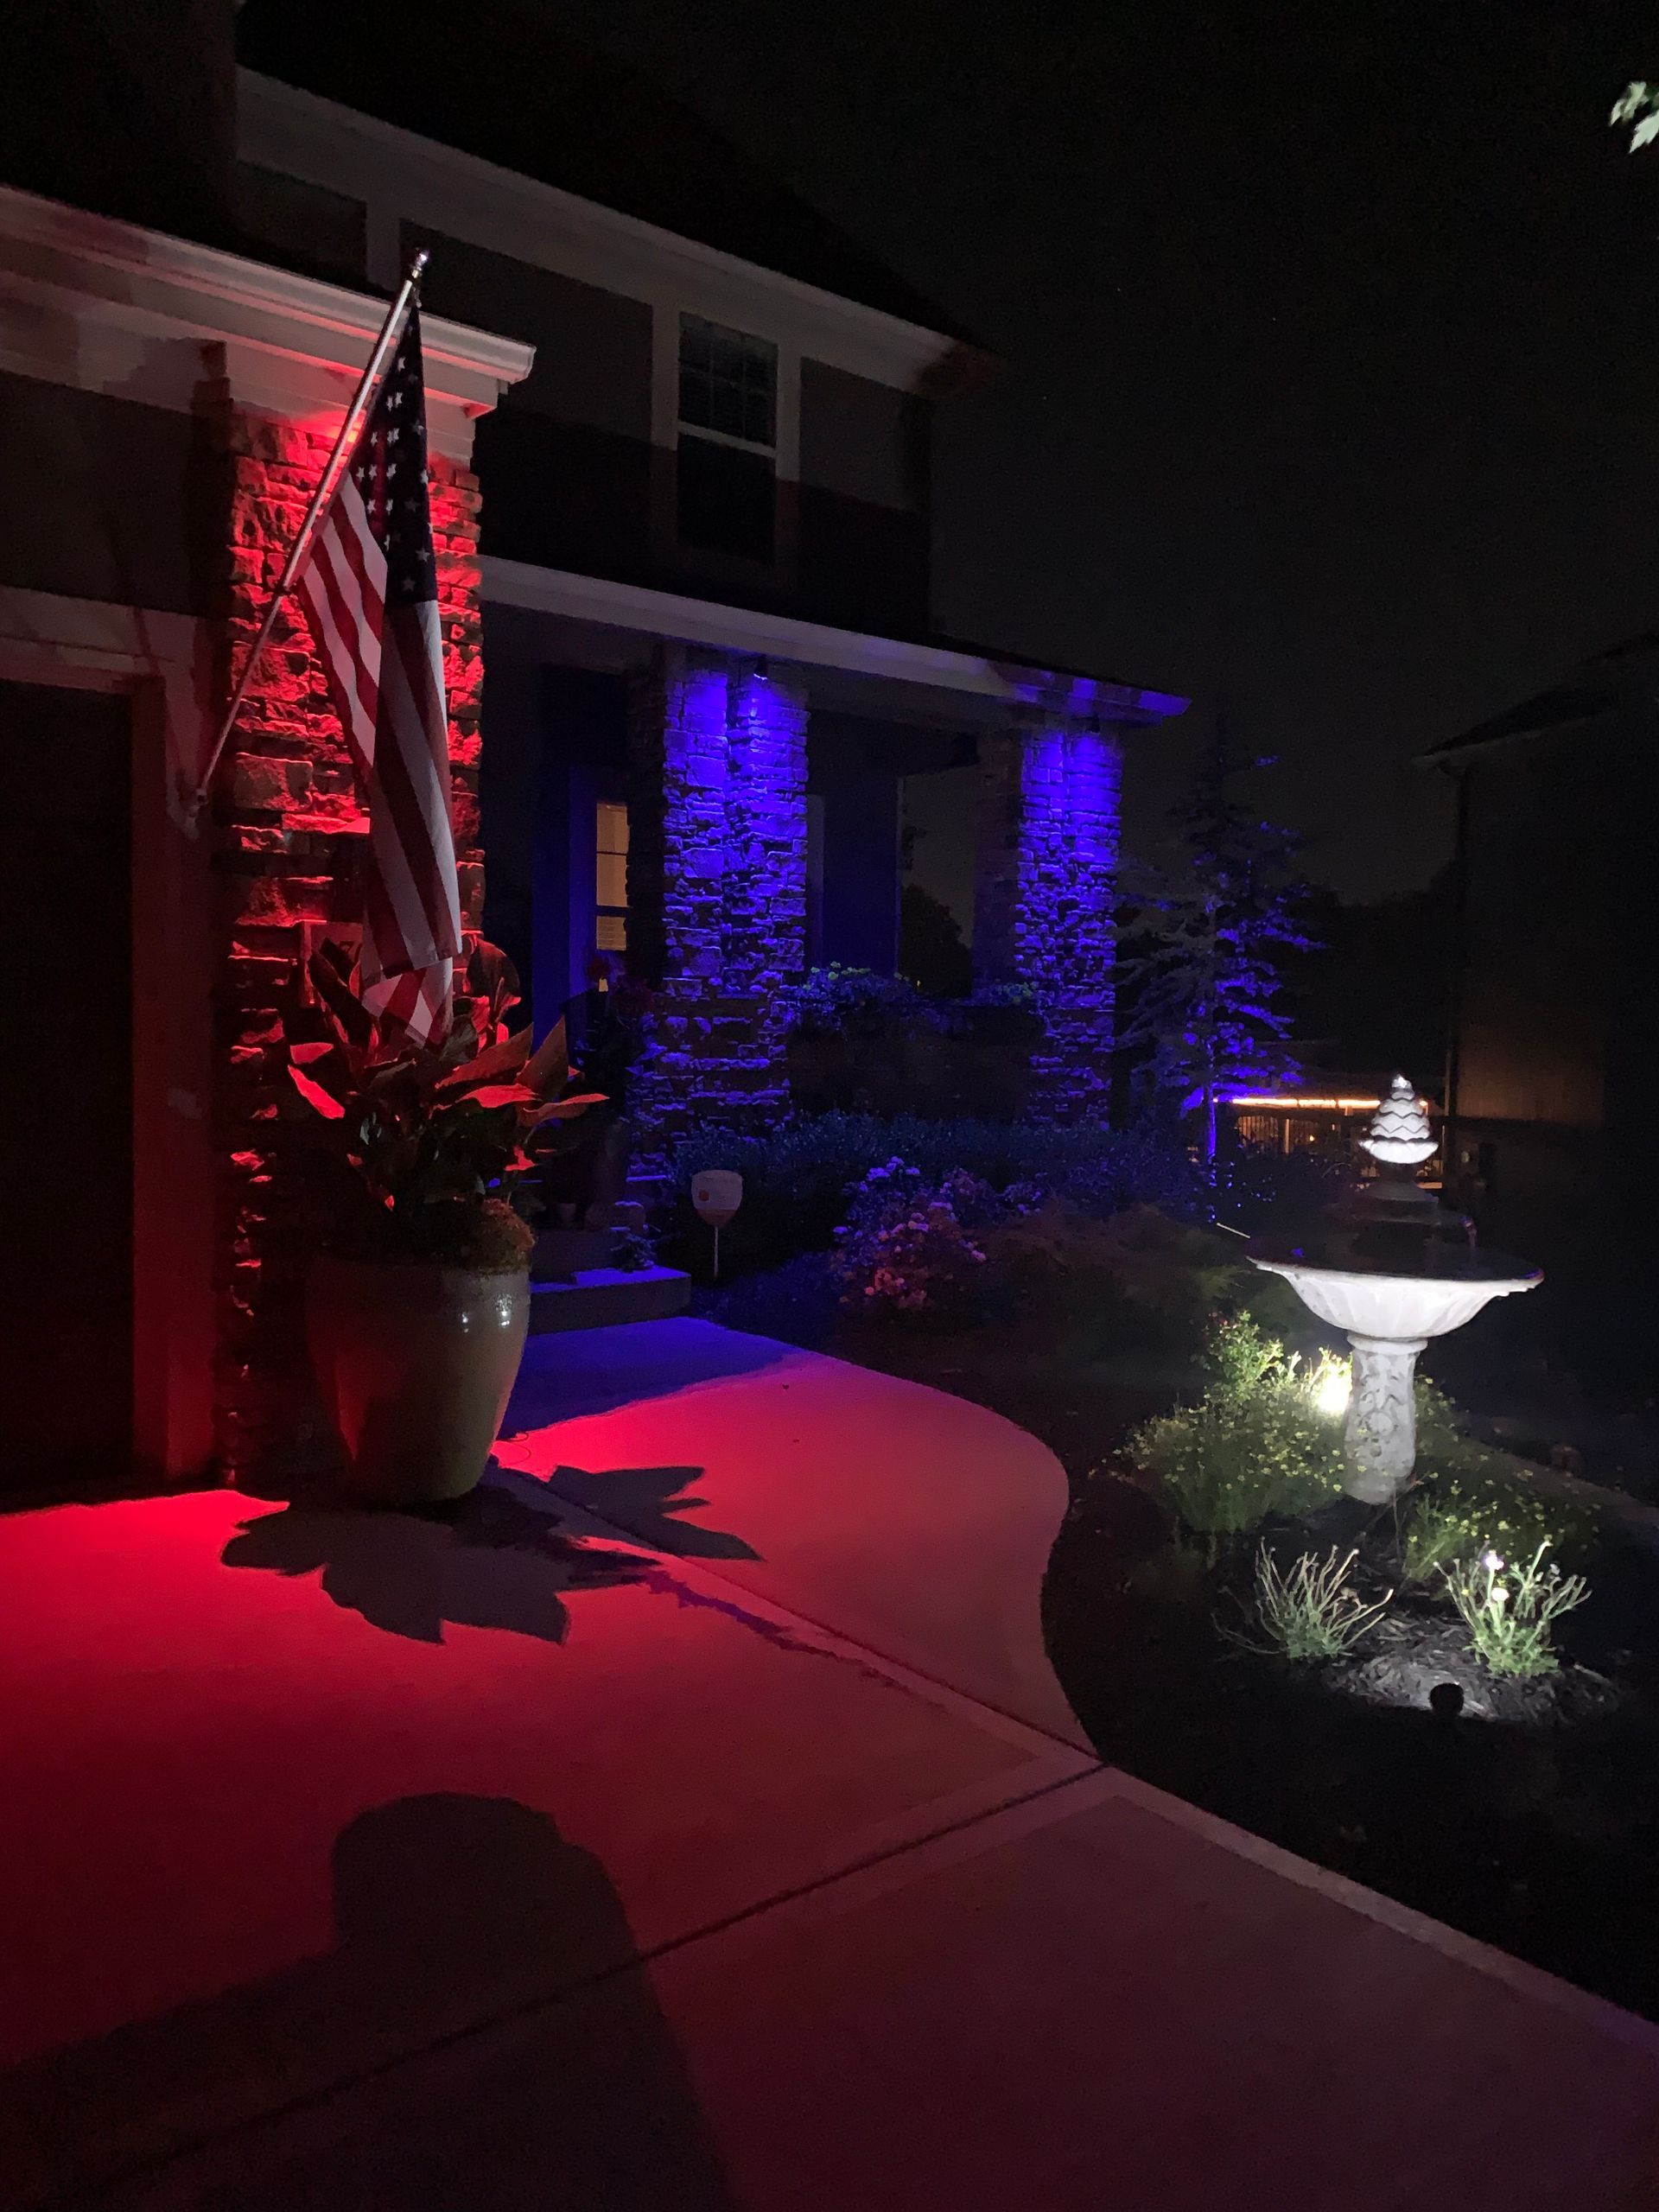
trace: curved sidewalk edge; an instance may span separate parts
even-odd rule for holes
[[[1047,1662],[1040,1621],[1041,1581],[1069,1497],[1065,1472],[1049,1448],[1003,1418],[965,1400],[827,1357],[687,1318],[531,1341],[496,1457],[626,1534],[702,1565],[830,1630],[1083,1751],[1090,1749]]]

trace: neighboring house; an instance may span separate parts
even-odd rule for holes
[[[930,448],[936,406],[988,365],[947,321],[650,86],[550,31],[510,58],[557,88],[542,129],[515,138],[474,84],[450,94],[429,69],[357,73],[351,42],[291,35],[279,10],[249,49],[312,89],[243,70],[238,102],[243,219],[270,246],[390,289],[416,246],[430,250],[424,295],[434,308],[532,343],[537,365],[479,433],[487,651],[481,836],[488,862],[486,922],[529,978],[543,1027],[579,986],[594,948],[621,955],[658,991],[657,1039],[644,1104],[658,1131],[783,1105],[785,988],[814,962],[893,969],[898,942],[903,780],[979,760],[983,790],[972,944],[981,978],[1039,986],[1050,1001],[1048,1038],[1033,1069],[1037,1109],[1062,1116],[1103,1110],[1109,1049],[1120,734],[1180,711],[1179,698],[947,644],[929,634]],[[380,108],[374,117],[317,95],[324,88]]]
[[[1545,1291],[1528,1305],[1554,1318],[1552,1333],[1581,1356],[1605,1349],[1624,1361],[1634,1349],[1652,1372],[1643,1278],[1659,1231],[1659,1157],[1654,1137],[1655,1077],[1659,1075],[1659,968],[1656,967],[1655,849],[1659,849],[1659,637],[1643,637],[1586,663],[1554,689],[1441,746],[1427,758],[1458,779],[1456,982],[1447,1087],[1447,1157],[1456,1191],[1491,1243],[1541,1261],[1548,1271]]]

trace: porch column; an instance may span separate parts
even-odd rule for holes
[[[630,709],[629,919],[636,963],[657,992],[652,1049],[636,1084],[640,1118],[651,1135],[665,1139],[699,1124],[748,1125],[786,1109],[786,992],[804,974],[806,942],[806,704],[799,680],[739,658],[664,646],[634,683]]]
[[[974,938],[975,974],[981,985],[1020,984],[1032,988],[1040,1002],[1046,1034],[1032,1061],[1031,1109],[1041,1118],[1069,1122],[1106,1117],[1114,1033],[1113,977],[1122,756],[1116,740],[1097,729],[1058,722],[1033,722],[982,734]]]
[[[338,1452],[315,1389],[303,1336],[302,1282],[327,1226],[317,1175],[316,1129],[284,1076],[283,1021],[301,991],[305,957],[330,925],[360,919],[359,860],[366,824],[319,658],[297,600],[289,599],[246,695],[214,792],[211,828],[221,943],[212,1007],[218,1050],[213,1116],[217,1175],[215,1427],[222,1465],[298,1472],[328,1462]],[[451,799],[463,926],[469,938],[480,926],[484,888],[477,803],[481,677],[477,479],[437,450],[429,460],[449,737]],[[243,650],[251,641],[329,446],[327,435],[239,407],[224,385],[211,417],[231,496],[226,584],[230,638]]]

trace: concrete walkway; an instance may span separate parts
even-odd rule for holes
[[[1096,1766],[1073,1740],[1035,1639],[1037,1577],[1064,1492],[1048,1454],[992,1415],[905,1384],[685,1321],[534,1345],[496,1478],[453,1523],[271,1508],[223,1494],[18,1516],[0,1524],[0,2202],[277,2212],[593,2212],[650,2206],[766,2212],[1077,2208],[1135,2212],[1635,2206],[1658,2202],[1659,2032]]]

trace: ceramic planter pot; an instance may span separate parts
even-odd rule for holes
[[[404,1508],[461,1497],[477,1484],[487,1463],[524,1351],[529,1320],[529,1272],[487,1273],[444,1266],[323,1260],[315,1263],[308,1287],[307,1323],[311,1354],[324,1399],[345,1448],[349,1471],[344,1480],[354,1502]]]

